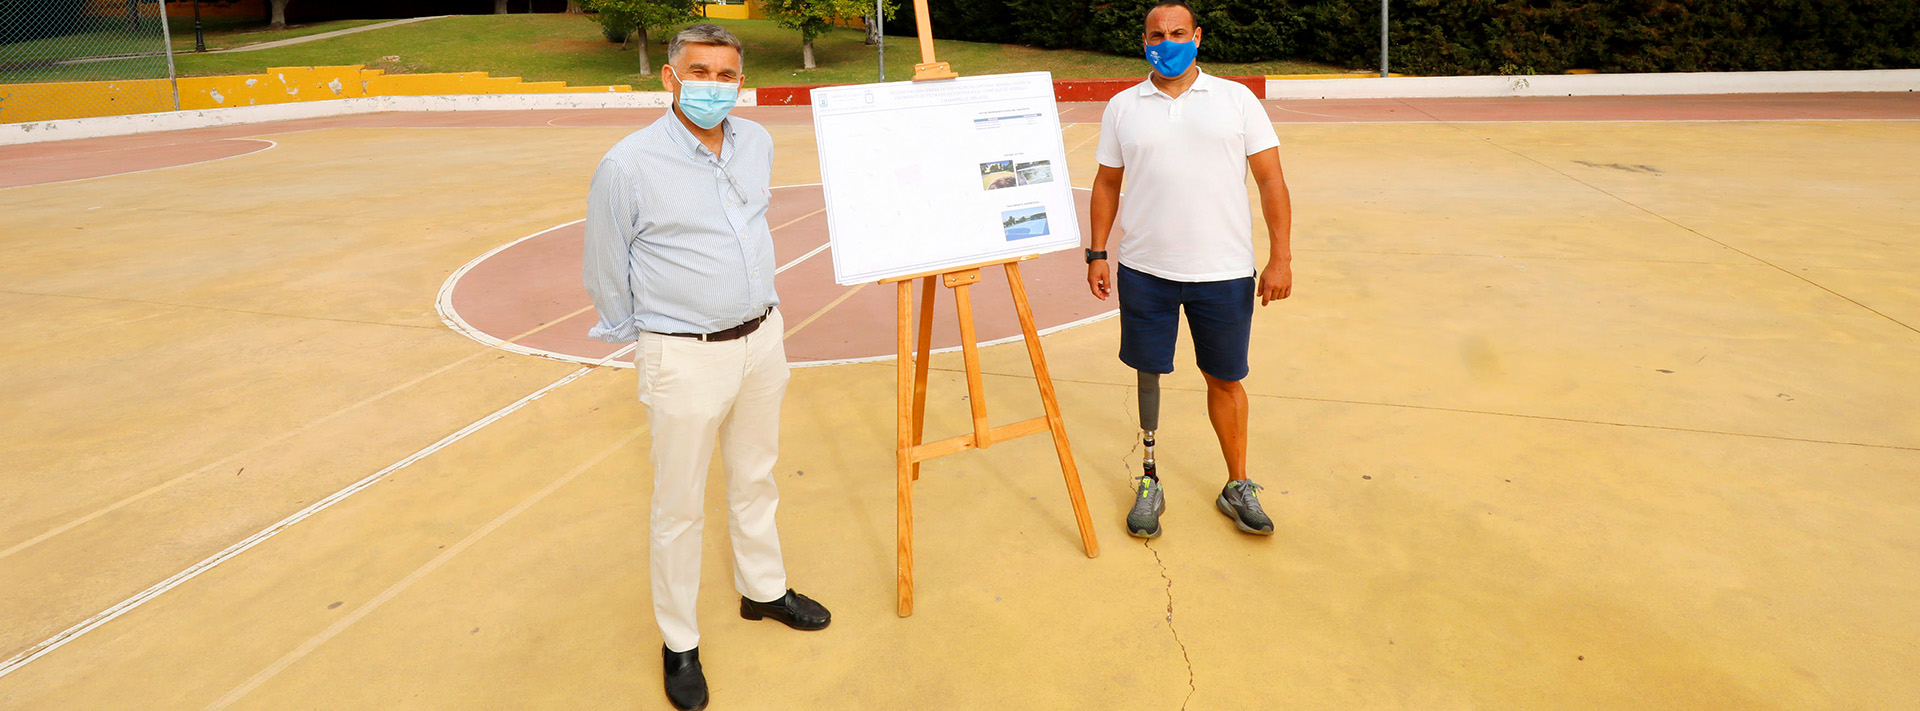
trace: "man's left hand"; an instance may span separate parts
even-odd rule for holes
[[[1271,302],[1285,299],[1290,296],[1293,282],[1290,262],[1272,260],[1261,273],[1259,281],[1260,304],[1264,306]]]

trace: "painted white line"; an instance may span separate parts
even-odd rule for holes
[[[443,323],[455,331],[483,345],[515,353],[540,357],[554,357],[551,353],[514,344],[490,335],[466,322],[452,305],[452,294],[459,280],[472,269],[496,254],[527,240],[561,229],[585,222],[581,219],[560,224],[522,237],[496,247],[478,256],[454,271],[443,284],[437,296],[435,308]],[[578,358],[554,358],[568,362],[588,362]]]
[[[596,363],[590,359],[578,356],[568,356],[507,341],[496,337],[470,324],[459,314],[452,301],[453,292],[460,279],[472,269],[491,257],[524,241],[584,222],[583,219],[560,224],[522,237],[496,247],[478,256],[453,272],[443,284],[436,298],[435,309],[444,324],[453,330],[483,345],[513,353],[573,363]],[[631,362],[615,362],[612,367],[633,368]]]
[[[821,245],[785,265],[781,266],[776,269],[776,275],[784,272],[814,256],[826,250],[830,247],[830,242]]]
[[[0,679],[59,648],[273,537],[302,521],[377,483],[391,474],[407,467],[501,419],[616,358],[632,351],[635,345],[629,345],[596,363],[585,366],[482,418],[428,446],[340,490],[125,600],[29,648],[0,664]]]
[[[207,706],[207,711],[225,709],[406,590],[465,550],[486,537],[637,439],[647,429],[641,428],[592,457],[493,519],[351,612]]]
[[[1303,111],[1288,108],[1279,105],[1275,105],[1267,108],[1271,108],[1290,113],[1308,116],[1322,117],[1335,120],[1331,122],[1353,122],[1350,117]],[[1315,122],[1318,123],[1326,123],[1324,122]]]
[[[595,360],[589,357],[561,353],[505,341],[480,330],[464,320],[452,304],[452,295],[458,281],[473,268],[494,255],[524,241],[582,222],[576,219],[519,238],[491,249],[454,271],[443,284],[436,300],[436,311],[446,326],[483,345],[514,353],[565,362],[624,368],[634,367],[630,360],[607,363],[605,359]],[[894,353],[852,358],[789,362],[790,367],[801,368],[888,361],[895,359]],[[1117,315],[1117,309],[1064,324],[1038,330],[1038,335],[1043,336],[1096,322]],[[829,248],[829,242],[778,268],[776,274],[783,272]],[[1024,336],[1016,334],[1011,336],[979,343],[983,347],[1019,341]],[[819,183],[778,186],[773,190],[818,186]],[[933,353],[946,353],[959,350],[958,346],[933,350]]]
[[[564,362],[602,364],[588,357],[562,354],[509,342],[491,335],[467,322],[453,305],[452,296],[459,280],[475,267],[495,255],[520,243],[551,232],[584,222],[584,220],[576,220],[547,228],[500,245],[478,256],[454,271],[444,282],[436,298],[435,309],[444,324],[453,330],[483,345],[518,354],[544,358]],[[773,190],[819,186],[819,183],[774,186]],[[632,368],[631,362],[624,361],[607,364],[613,367]],[[797,260],[778,269],[777,273],[797,264]]]
[[[298,427],[258,442],[248,448],[120,499],[113,503],[0,551],[0,560],[13,555],[190,479],[216,469],[321,426],[358,409],[485,355],[487,351],[477,352],[356,402]]]
[[[0,187],[0,191],[71,183],[164,170],[209,164],[231,159],[252,155],[278,147],[277,141],[263,138],[230,138],[216,140],[249,141],[263,142],[268,145],[250,151],[228,156],[186,163],[101,175],[70,179],[66,180]],[[115,150],[135,150],[142,147]],[[176,143],[156,147],[180,145]]]

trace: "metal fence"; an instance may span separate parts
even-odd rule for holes
[[[177,110],[178,100],[164,0],[0,0],[0,123]]]

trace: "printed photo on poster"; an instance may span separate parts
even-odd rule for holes
[[[1012,241],[1050,235],[1045,205],[1036,206],[1015,208],[1002,213],[1002,224],[1007,240]]]
[[[1050,161],[1042,161],[1018,163],[1014,166],[1019,186],[1052,182],[1052,170]]]
[[[1014,162],[1009,160],[1003,160],[979,164],[984,190],[992,190],[1012,187],[1016,187],[1019,183]]]

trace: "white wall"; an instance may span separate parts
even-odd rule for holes
[[[1417,77],[1269,80],[1266,85],[1267,99],[1331,99],[1665,95],[1768,93],[1909,92],[1920,90],[1920,69],[1897,70],[1554,75],[1516,76]]]
[[[19,144],[309,118],[395,111],[475,111],[640,108],[663,108],[669,105],[672,94],[665,92],[560,93],[418,96],[383,96],[199,110],[0,124],[0,145]],[[740,105],[754,106],[755,91],[742,91]]]

